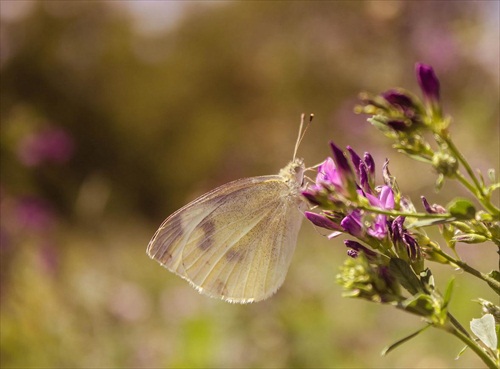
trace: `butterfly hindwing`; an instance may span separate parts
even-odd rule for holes
[[[201,292],[213,297],[220,297],[228,301],[242,303],[261,300],[270,296],[280,287],[283,282],[295,248],[297,236],[303,217],[299,209],[303,206],[297,195],[297,188],[291,186],[279,175],[272,175],[237,180],[222,186],[200,197],[176,212],[166,219],[155,234],[148,247],[148,254],[170,270],[185,278]]]

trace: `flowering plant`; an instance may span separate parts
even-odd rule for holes
[[[393,142],[393,147],[413,159],[422,161],[432,166],[437,174],[436,186],[440,189],[445,179],[455,179],[471,193],[471,199],[457,198],[446,206],[430,204],[423,195],[421,199],[424,211],[419,211],[398,186],[396,179],[390,174],[387,159],[382,167],[383,185],[377,185],[375,179],[375,161],[369,153],[360,156],[348,145],[346,153],[331,141],[332,155],[318,167],[316,181],[303,192],[304,197],[315,207],[315,212],[306,212],[306,216],[314,225],[330,230],[329,239],[343,233],[353,238],[345,241],[348,257],[337,277],[338,283],[343,286],[345,296],[390,305],[423,318],[426,324],[423,328],[384,349],[385,354],[430,327],[440,328],[454,335],[474,351],[489,368],[496,368],[500,365],[498,335],[500,324],[500,307],[480,298],[484,316],[472,320],[469,333],[448,310],[453,288],[453,278],[449,281],[444,292],[438,291],[428,262],[432,261],[458,268],[482,280],[496,293],[500,295],[500,275],[498,271],[482,272],[462,260],[455,247],[457,242],[472,244],[488,242],[500,249],[500,209],[492,202],[492,193],[500,187],[493,170],[489,171],[489,184],[481,173],[477,175],[455,145],[448,129],[452,119],[443,114],[440,102],[440,85],[432,67],[417,62],[416,74],[423,96],[423,100],[403,89],[393,89],[376,96],[362,94],[363,105],[355,108],[357,112],[371,115],[368,121]],[[445,246],[428,237],[425,228],[432,226],[438,227]],[[476,209],[473,200],[480,204],[481,209]],[[432,137],[435,142],[431,144],[427,137]]]

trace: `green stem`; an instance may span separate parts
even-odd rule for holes
[[[459,161],[464,167],[470,177],[473,181],[479,193],[483,196],[484,196],[483,189],[479,181],[475,175],[474,172],[465,158],[460,152],[451,139],[447,136],[444,135],[440,137],[445,141],[448,146],[448,147],[454,154],[458,159]]]
[[[466,329],[462,326],[460,322],[450,313],[447,313],[447,316],[450,322],[455,328],[459,330],[464,334],[470,338],[470,336]]]
[[[457,170],[455,173],[455,178],[474,195],[487,210],[494,215],[498,215],[500,212],[500,210],[491,204],[489,195],[484,194],[481,190],[476,188]]]
[[[451,214],[447,213],[438,213],[434,214],[422,213],[411,213],[401,212],[394,210],[388,210],[369,206],[357,205],[355,209],[360,209],[364,210],[378,214],[393,216],[402,216],[410,218],[410,217],[414,218],[425,219],[448,219],[453,220]]]
[[[467,345],[470,349],[474,351],[487,366],[488,368],[493,369],[498,369],[498,365],[482,348],[482,347],[477,344],[475,340],[472,339],[469,335],[465,333],[461,330],[452,325],[451,327],[442,327],[447,331],[455,336]]]
[[[480,197],[481,199],[482,195],[480,191],[472,184],[457,170],[455,173],[455,177],[463,186],[467,188],[467,190],[479,199]]]
[[[448,147],[458,159],[465,169],[467,173],[474,183],[474,186],[466,180],[458,170],[455,174],[457,179],[473,194],[474,194],[481,203],[486,209],[494,214],[498,215],[500,213],[500,209],[496,208],[491,202],[488,194],[484,192],[484,188],[483,187],[477,178],[474,172],[465,158],[460,152],[453,142],[449,137],[443,135],[439,137],[448,145]]]
[[[500,282],[489,276],[477,270],[466,263],[460,260],[454,258],[445,252],[440,248],[436,245],[431,242],[430,244],[435,252],[446,259],[453,264],[454,264],[462,269],[466,272],[479,278],[486,282],[496,293],[500,295]]]

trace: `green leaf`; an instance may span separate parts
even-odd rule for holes
[[[408,228],[416,228],[429,226],[442,224],[449,223],[457,219],[453,217],[449,217],[451,218],[442,219],[444,218],[438,218],[422,219],[414,222],[409,225]],[[433,215],[429,215],[430,217]]]
[[[470,201],[466,199],[462,199],[458,198],[451,202],[447,205],[447,209],[451,215],[459,219],[474,219],[476,213],[476,209]]]
[[[482,318],[478,319],[473,319],[470,323],[470,328],[473,333],[488,347],[494,350],[497,348],[498,341],[495,328],[495,320],[492,314],[485,314]]]
[[[424,317],[429,317],[435,315],[436,311],[433,305],[433,301],[431,296],[421,293],[406,300],[400,305],[405,311]]]
[[[389,265],[389,269],[399,283],[412,294],[416,294],[418,292],[423,292],[422,286],[419,280],[410,266],[407,262],[401,259],[397,258],[391,258]]]
[[[430,325],[427,325],[421,329],[399,340],[387,347],[382,350],[381,355],[384,356],[388,354],[388,353],[396,348],[402,344],[408,341],[430,327]]]
[[[448,305],[451,299],[455,279],[452,277],[449,281],[446,288],[443,300],[443,306],[445,309]]]
[[[500,283],[500,272],[496,270],[492,270],[492,272],[491,270],[489,274],[488,272],[488,276],[494,279],[498,282]]]

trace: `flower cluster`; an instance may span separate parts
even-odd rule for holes
[[[375,96],[363,95],[364,106],[356,108],[358,112],[373,115],[367,120],[393,140],[393,147],[412,158],[430,164],[438,174],[437,188],[447,178],[458,180],[474,197],[475,202],[462,198],[456,198],[444,206],[429,203],[425,197],[421,197],[424,212],[418,212],[409,199],[403,196],[395,179],[390,173],[387,159],[382,168],[383,184],[377,185],[375,179],[375,161],[368,152],[361,156],[349,145],[344,151],[330,141],[331,155],[318,168],[315,182],[307,187],[303,195],[314,208],[304,214],[314,225],[329,230],[328,239],[345,233],[349,239],[345,240],[348,256],[337,276],[337,282],[343,286],[343,295],[391,305],[422,318],[429,324],[453,334],[478,354],[489,367],[498,367],[500,357],[497,342],[499,307],[483,299],[479,300],[484,310],[484,317],[471,321],[471,330],[481,341],[483,349],[448,311],[453,285],[453,278],[449,282],[443,295],[435,286],[431,270],[424,264],[427,260],[456,267],[486,282],[496,293],[500,295],[500,273],[495,270],[487,274],[480,272],[461,260],[455,247],[458,242],[471,244],[489,242],[500,248],[500,209],[491,201],[492,193],[500,188],[493,171],[489,171],[490,185],[486,184],[483,175],[477,176],[452,141],[447,128],[452,119],[443,117],[440,102],[440,84],[432,68],[424,64],[416,63],[417,80],[423,96],[423,100],[402,89],[392,89]],[[424,227],[437,226],[445,243],[453,252],[453,256],[445,252],[439,243],[427,237]],[[397,342],[384,352],[389,351],[423,331],[425,328]],[[425,137],[432,137],[435,141],[432,146]],[[482,209],[478,211],[474,203],[482,205]],[[468,179],[460,172],[464,168]]]
[[[390,280],[390,274],[386,267],[393,256],[408,262],[418,274],[423,268],[423,255],[416,236],[405,227],[405,217],[391,214],[393,210],[408,209],[408,201],[399,194],[395,181],[389,174],[387,161],[384,166],[384,184],[380,186],[375,185],[375,162],[369,152],[360,157],[352,147],[347,147],[348,157],[338,146],[331,142],[332,157],[328,157],[318,168],[316,181],[303,192],[303,197],[322,211],[318,212],[306,211],[305,216],[316,226],[332,231],[328,237],[332,238],[344,233],[356,238],[356,240],[346,240],[347,254],[352,258],[357,258],[363,255],[359,262],[365,265],[372,264],[370,272],[366,271],[366,275],[381,275],[379,282],[374,283],[379,286],[390,284],[380,282]],[[397,299],[395,295],[391,298],[386,294],[382,299],[379,290],[376,297],[368,296],[366,290],[362,295],[371,300],[378,299],[385,301]],[[391,292],[400,290],[391,287]]]

